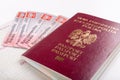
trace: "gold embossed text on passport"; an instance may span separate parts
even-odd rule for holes
[[[70,46],[64,45],[66,44],[58,43],[51,51],[57,54],[57,57],[56,55],[55,60],[61,61],[65,61],[63,60],[66,59],[66,58],[73,61],[76,61],[79,56],[84,52],[78,49],[76,49]]]
[[[104,23],[95,21],[96,20],[89,19],[82,17],[76,17],[78,18],[74,19],[74,22],[82,24],[82,25],[79,26],[81,27],[85,27],[85,28],[99,32],[106,31],[104,32],[109,32],[114,34],[118,33],[116,32],[119,31],[119,28],[118,28],[114,26],[109,25]]]

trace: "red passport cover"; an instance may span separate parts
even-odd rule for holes
[[[22,55],[37,62],[45,66],[70,78],[73,80],[90,80],[106,59],[107,59],[118,44],[120,41],[120,24],[118,23],[107,20],[93,16],[86,14],[82,13],[78,13],[70,19],[65,23],[44,39],[41,41]]]

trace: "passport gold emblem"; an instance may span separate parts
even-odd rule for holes
[[[72,31],[68,37],[69,39],[66,40],[66,42],[73,46],[75,46],[81,48],[85,48],[86,46],[91,44],[95,42],[97,38],[97,35],[95,34],[91,34],[91,31],[89,30],[83,31],[80,29],[75,29],[77,30]]]

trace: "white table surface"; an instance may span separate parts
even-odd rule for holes
[[[9,21],[14,19],[15,16],[18,11],[31,11],[44,12],[56,15],[61,15],[65,16],[69,18],[71,17],[78,12],[86,13],[89,14],[103,18],[117,22],[119,22],[120,24],[120,12],[119,8],[120,8],[119,0],[1,0],[0,5],[0,23],[1,25]],[[0,80],[48,80],[44,75],[30,66],[26,63],[21,65],[20,62],[20,58],[21,54],[25,52],[27,50],[22,49],[12,48],[3,48],[5,49],[0,49]],[[118,55],[114,61],[113,60],[112,67],[111,65],[105,73],[104,73],[100,79],[101,80],[120,80],[120,54],[118,54]],[[9,29],[9,27],[3,30],[0,30],[0,44],[1,43]],[[0,26],[0,29],[3,27],[5,26]],[[1,45],[0,47],[2,47]]]

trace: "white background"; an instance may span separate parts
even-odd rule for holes
[[[110,20],[120,23],[120,12],[119,8],[120,8],[119,0],[1,0],[0,5],[0,23],[1,25],[9,21],[14,19],[15,16],[18,11],[31,11],[44,12],[56,15],[62,15],[69,18],[73,16],[75,14],[79,12],[90,14],[96,16]],[[39,78],[40,76],[34,74],[33,73],[29,71],[31,68],[24,72],[23,67],[21,68],[20,64],[18,67],[17,59],[18,60],[20,56],[25,50],[13,48],[6,48],[2,50],[0,50],[0,80],[40,80],[40,78]],[[120,80],[120,75],[119,77],[120,69],[120,55],[117,56],[117,57],[112,64],[112,65],[104,75],[102,76],[101,80]],[[7,32],[7,30],[3,30],[5,31],[0,31],[0,39],[1,41],[4,36],[5,32]],[[18,72],[21,70],[17,69],[20,68],[22,69],[21,72]],[[1,26],[0,28],[4,27],[5,26]],[[26,77],[29,75],[31,77]],[[45,80],[46,79],[41,79],[41,80]],[[23,69],[23,73],[22,71]],[[16,72],[16,76],[15,74]]]

